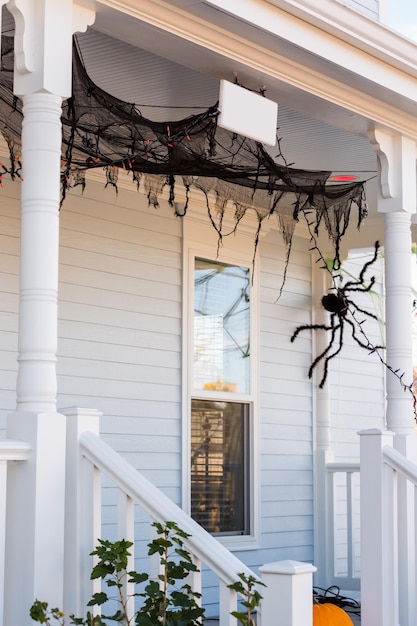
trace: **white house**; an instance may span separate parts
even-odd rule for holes
[[[415,566],[404,543],[385,552],[390,527],[373,519],[379,508],[397,510],[378,481],[385,465],[416,483],[412,375],[412,227],[416,206],[417,78],[416,44],[388,27],[384,2],[253,0],[3,0],[3,56],[14,45],[13,87],[11,93],[5,65],[0,73],[0,128],[3,132],[0,201],[0,428],[0,492],[6,513],[0,520],[0,582],[4,592],[4,626],[30,624],[28,609],[35,597],[69,608],[85,599],[81,532],[92,513],[91,538],[117,536],[115,475],[105,479],[101,502],[91,513],[77,463],[79,433],[93,429],[116,452],[258,575],[265,563],[288,561],[315,565],[315,583],[323,587],[336,583],[352,593],[362,588],[364,626],[413,623]],[[231,156],[239,139],[229,130],[230,147],[215,137],[220,80],[241,85],[278,104],[277,143],[264,152],[299,183],[309,210],[293,215],[298,191],[283,189],[285,205],[276,179],[269,195],[256,186],[266,172],[244,171],[256,189],[250,211],[247,190],[237,179],[242,151]],[[161,145],[170,156],[180,131],[185,153],[201,120],[213,151],[203,152],[195,168],[175,171],[175,187],[166,172],[157,178]],[[335,260],[356,316],[352,323],[340,299],[333,320],[344,327],[341,345],[337,330],[324,374],[330,331],[298,327],[332,323],[320,299],[332,289],[329,261]],[[76,52],[90,80],[82,116],[71,125],[72,34],[76,33]],[[124,524],[135,536],[138,562],[149,538],[146,514],[138,512]],[[329,188],[342,195],[336,208],[346,210],[336,223],[333,203],[315,232],[316,215]],[[208,615],[219,614],[219,598],[214,574],[203,571]],[[376,489],[361,485],[362,547],[359,537],[359,431],[364,431],[362,467]],[[413,542],[413,519],[408,508],[393,524],[394,531]],[[140,146],[129,125],[129,114],[143,116],[150,135]],[[236,108],[250,135],[259,119]],[[384,463],[367,446],[394,448]],[[160,499],[141,494],[152,518]],[[126,156],[109,158],[114,141],[126,146]],[[279,199],[265,219],[264,197]],[[326,215],[330,220],[339,250],[325,231]],[[244,159],[260,159],[253,142]],[[220,220],[216,209],[229,198],[228,209]],[[137,159],[147,153],[152,165],[139,167]],[[94,453],[86,440],[82,454],[92,460]],[[397,583],[397,559],[407,567]],[[171,513],[164,499],[159,515]],[[366,206],[357,186],[363,182]],[[64,109],[64,144],[60,118]]]

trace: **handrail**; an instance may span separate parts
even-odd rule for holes
[[[254,572],[226,549],[221,543],[208,533],[169,498],[164,494],[98,436],[90,431],[86,431],[80,435],[80,445],[82,454],[96,467],[110,478],[127,495],[143,507],[153,520],[163,522],[172,521],[178,524],[182,530],[190,535],[186,542],[195,556],[201,560],[227,584],[235,583],[239,573],[259,579]]]
[[[387,465],[396,471],[400,472],[409,480],[417,486],[417,465],[416,465],[405,457],[399,452],[395,449],[390,446],[383,446],[383,458]]]

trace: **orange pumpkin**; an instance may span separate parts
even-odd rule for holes
[[[315,603],[313,606],[313,626],[353,626],[353,623],[348,614],[335,604],[329,603],[319,604]]]

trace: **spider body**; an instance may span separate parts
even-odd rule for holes
[[[321,302],[323,306],[327,311],[331,313],[335,313],[339,315],[345,316],[348,310],[349,302],[341,290],[338,289],[336,293],[327,294],[323,296]]]
[[[340,286],[334,287],[332,292],[324,295],[321,301],[322,305],[330,314],[329,324],[322,324],[302,325],[296,328],[291,338],[292,343],[303,330],[323,330],[331,333],[327,347],[313,360],[308,373],[310,379],[314,369],[319,362],[323,360],[323,373],[319,388],[323,387],[327,378],[329,361],[342,351],[345,328],[350,327],[352,337],[359,346],[373,352],[384,347],[372,345],[367,338],[362,328],[362,324],[367,317],[377,320],[377,316],[373,313],[359,307],[351,298],[352,292],[370,292],[375,282],[375,276],[371,277],[366,284],[365,275],[368,269],[377,259],[379,247],[379,241],[375,242],[374,256],[363,265],[358,280],[351,280]],[[367,316],[358,322],[357,313]],[[336,277],[332,276],[334,282]]]

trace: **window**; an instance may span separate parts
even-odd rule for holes
[[[247,535],[249,528],[248,517],[248,426],[249,408],[247,404],[231,402],[218,402],[209,400],[192,400],[191,419],[191,509],[192,517],[210,533]]]
[[[208,389],[244,393],[249,393],[249,377],[250,373],[249,362],[249,296],[250,274],[248,268],[195,258],[194,285],[194,364],[193,369],[194,389]]]
[[[251,473],[250,469],[253,410],[251,391],[251,370],[250,339],[251,335],[250,290],[251,279],[249,267],[238,264],[224,263],[193,255],[193,319],[191,331],[192,361],[190,376],[191,386],[190,486],[191,516],[212,534],[228,536],[251,535]]]

